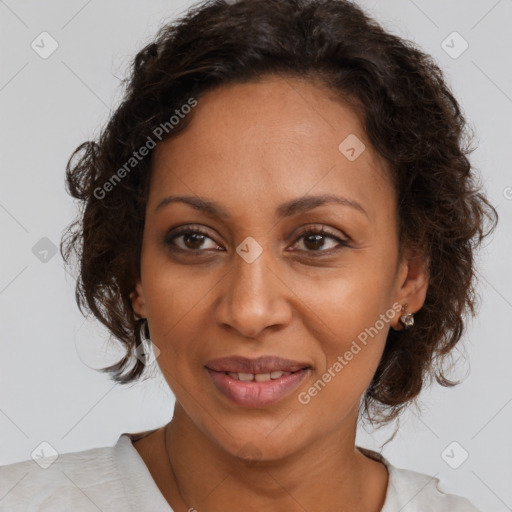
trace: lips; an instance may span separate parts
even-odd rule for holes
[[[285,376],[289,375],[293,372],[272,371],[268,373],[255,373],[257,374],[238,372],[239,373],[232,372],[228,372],[228,375],[232,378],[242,381],[250,382],[253,381],[262,382],[266,382],[270,380],[275,380]]]
[[[300,362],[282,358],[275,356],[262,356],[257,358],[251,359],[240,356],[232,356],[230,357],[216,359],[208,361],[205,365],[208,369],[220,372],[232,373],[261,374],[265,374],[278,371],[291,373],[303,369],[309,368],[308,363]]]
[[[232,403],[242,407],[252,408],[269,406],[281,400],[292,393],[303,381],[310,372],[311,368],[308,364],[272,356],[264,356],[254,359],[250,359],[238,356],[225,358],[208,361],[205,366],[217,390]]]

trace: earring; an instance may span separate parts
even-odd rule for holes
[[[408,329],[414,325],[414,314],[412,313],[406,313],[407,308],[408,304],[405,304],[402,308],[402,314],[399,318],[400,323],[403,325],[404,329]]]
[[[150,337],[149,326],[147,318],[143,318],[144,321],[142,325],[142,329],[144,334],[145,339],[151,341]]]

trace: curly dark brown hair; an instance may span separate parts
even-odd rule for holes
[[[142,342],[142,332],[148,337],[147,324],[133,312],[130,295],[140,274],[141,245],[151,172],[152,150],[143,158],[133,153],[155,141],[155,127],[165,126],[157,142],[169,138],[186,128],[193,118],[193,111],[171,127],[170,119],[206,91],[225,84],[255,81],[269,74],[320,81],[357,111],[373,146],[390,164],[392,182],[398,193],[400,248],[412,243],[420,247],[425,255],[430,279],[424,306],[416,315],[414,329],[403,331],[389,330],[383,357],[361,403],[367,416],[383,424],[397,417],[404,407],[416,398],[427,381],[450,387],[459,383],[446,379],[442,363],[461,338],[469,312],[475,316],[477,302],[474,251],[497,224],[497,212],[484,195],[467,156],[474,150],[465,117],[434,60],[411,42],[388,33],[357,6],[347,0],[210,0],[193,6],[183,16],[162,27],[155,39],[136,55],[123,100],[96,141],[88,141],[78,147],[69,160],[66,173],[68,191],[82,205],[76,220],[68,227],[61,242],[61,254],[68,265],[75,256],[80,266],[75,295],[80,311],[94,314],[126,348],[126,355],[118,363],[103,369],[117,382],[128,383],[142,376],[145,364],[133,355]]]

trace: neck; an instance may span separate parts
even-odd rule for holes
[[[195,509],[199,512],[211,512],[226,509],[257,511],[267,509],[277,512],[296,512],[323,510],[378,512],[384,500],[382,478],[384,469],[380,463],[370,460],[355,449],[355,437],[357,421],[357,412],[349,427],[333,432],[313,441],[308,446],[278,460],[250,460],[251,445],[247,445],[245,458],[229,453],[201,432],[177,402],[173,419],[166,428],[165,437],[172,475],[169,494],[173,496],[171,505],[177,508],[180,496],[179,510]]]

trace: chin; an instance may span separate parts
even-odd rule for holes
[[[251,428],[231,428],[227,431],[217,424],[207,434],[219,447],[222,451],[249,463],[264,461],[270,462],[282,459],[292,455],[308,444],[308,437],[304,429],[295,424],[284,426],[286,420],[282,423],[274,421],[271,426],[268,422],[259,423],[255,421]],[[311,439],[315,437],[312,432]]]

